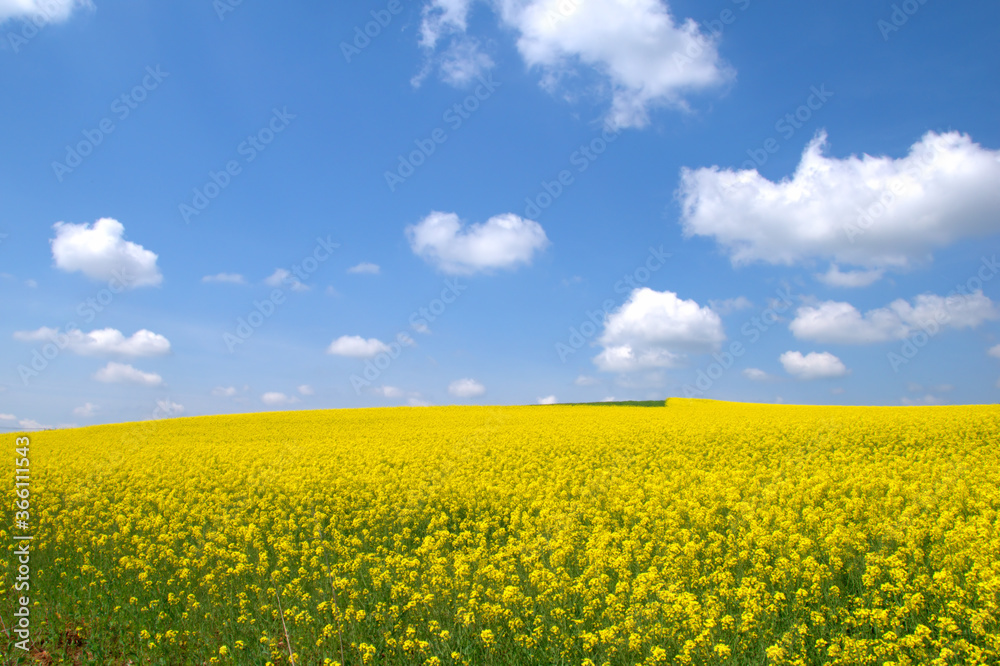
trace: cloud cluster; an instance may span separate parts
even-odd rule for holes
[[[50,242],[53,256],[56,267],[67,272],[80,272],[93,280],[106,281],[117,279],[127,288],[160,285],[163,278],[157,265],[158,255],[135,243],[124,240],[124,227],[119,221],[109,218],[101,218],[92,225],[58,222],[54,226],[56,236]]]
[[[684,95],[723,83],[732,78],[732,72],[719,58],[716,39],[702,31],[694,20],[675,20],[668,4],[660,0],[494,0],[490,3],[502,27],[514,32],[518,51],[527,67],[540,72],[542,85],[551,91],[567,80],[594,82],[592,87],[611,98],[606,120],[613,128],[642,127],[648,123],[649,110],[664,106],[685,107]],[[439,58],[442,77],[453,84],[462,85],[494,65],[467,31],[472,0],[430,0],[424,5],[420,43],[427,51],[443,51]]]
[[[482,395],[486,392],[485,386],[476,380],[468,378],[464,378],[451,382],[448,388],[448,392],[453,396],[461,398],[467,398],[476,397]]]
[[[627,302],[608,316],[599,342],[604,348],[594,361],[601,370],[618,373],[658,368],[673,367],[688,353],[704,353],[717,350],[725,338],[720,316],[709,307],[703,306],[692,300],[683,300],[671,291],[658,292],[648,287],[633,290]]]
[[[868,268],[906,268],[928,262],[932,251],[963,239],[978,238],[1000,232],[1000,187],[1000,151],[984,149],[967,136],[956,132],[941,134],[930,132],[913,144],[905,158],[854,156],[841,159],[826,156],[826,135],[821,133],[807,146],[793,176],[776,183],[766,179],[756,171],[712,168],[683,169],[677,194],[683,209],[681,221],[685,235],[715,238],[736,265],[757,262],[788,265],[817,258]],[[874,278],[874,274],[841,274],[835,269],[825,277],[831,283],[854,287]]]
[[[455,213],[433,212],[420,222],[405,229],[412,251],[447,274],[468,274],[495,269],[509,268],[530,263],[535,253],[543,250],[550,244],[541,224],[509,213],[492,217],[484,223],[472,224],[466,228]]]
[[[828,352],[812,352],[805,355],[797,351],[789,351],[781,355],[779,359],[786,371],[791,375],[800,379],[807,380],[841,377],[847,375],[849,371],[840,359]]]
[[[14,339],[22,341],[52,341],[74,353],[84,356],[102,356],[115,355],[129,357],[150,357],[166,355],[172,350],[168,338],[145,329],[140,330],[128,337],[118,330],[110,328],[96,330],[86,333],[79,330],[72,330],[64,334],[57,329],[43,327],[33,331],[20,331],[14,333]]]
[[[948,298],[931,294],[920,295],[911,303],[899,298],[885,307],[871,310],[862,315],[853,305],[845,302],[826,301],[818,305],[801,307],[788,327],[797,338],[824,343],[851,344],[869,344],[904,339],[923,329],[936,330],[936,327],[957,329],[977,327],[986,321],[1000,318],[1000,312],[994,302],[980,291],[965,296]]]

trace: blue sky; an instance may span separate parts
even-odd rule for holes
[[[997,3],[887,2],[798,3],[589,0],[412,0],[361,4],[0,0],[0,83],[6,92],[0,163],[0,426],[10,429],[260,410],[435,404],[520,404],[691,396],[747,401],[846,404],[992,403],[1000,393],[1000,312],[996,258],[1000,228],[1000,60],[995,34]]]

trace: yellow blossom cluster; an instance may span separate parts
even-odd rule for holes
[[[405,408],[294,412],[189,418],[39,433],[31,436],[33,633],[51,655],[74,653],[95,663],[523,665],[748,664],[830,665],[995,664],[1000,660],[1000,406],[898,408],[766,406],[671,399],[665,408],[574,406]],[[17,562],[10,547],[0,566],[0,612],[11,617]],[[11,545],[13,493],[6,491],[0,542]],[[66,643],[68,626],[80,640]]]

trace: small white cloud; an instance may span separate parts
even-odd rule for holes
[[[349,336],[345,335],[333,341],[327,349],[328,354],[357,358],[371,358],[380,353],[388,352],[390,348],[386,343],[374,338],[365,339],[360,336]]]
[[[1000,344],[999,344],[992,347],[988,350],[988,354],[993,357],[1000,359]]]
[[[37,288],[38,284],[36,280],[32,279],[27,279],[24,283],[26,287],[33,288]]]
[[[232,386],[226,387],[218,386],[213,389],[211,393],[213,396],[220,397],[231,397],[236,396],[238,392],[236,388]]]
[[[73,410],[74,415],[84,418],[90,417],[97,411],[98,407],[93,404],[88,402],[82,406],[78,407]]]
[[[598,385],[601,381],[596,378],[591,376],[583,375],[579,375],[574,382],[577,386],[581,386],[586,387]]]
[[[946,328],[959,329],[977,327],[986,321],[1000,318],[1000,309],[980,291],[962,296],[955,295],[948,297],[926,294],[918,296],[912,304],[900,298],[885,307],[869,311],[863,315],[850,303],[827,301],[815,306],[800,307],[789,327],[796,338],[825,343],[854,344],[867,344],[904,339],[922,330],[935,331]]]
[[[399,388],[391,386],[380,386],[372,389],[372,392],[385,398],[392,399],[400,398],[404,396],[404,392]]]
[[[214,275],[207,275],[202,278],[202,283],[218,283],[241,284],[246,284],[246,281],[243,275],[234,273],[221,273]]]
[[[123,288],[133,288],[145,286],[156,286],[162,283],[163,277],[157,266],[157,255],[137,244],[123,240],[124,228],[119,221],[109,218],[101,218],[92,225],[59,222],[54,225],[56,236],[50,242],[56,267],[67,272],[79,271],[91,279],[103,281],[117,280]]]
[[[931,394],[930,394],[917,398],[912,398],[905,396],[900,399],[901,405],[912,406],[923,406],[938,405],[942,404],[941,399]]]
[[[557,399],[555,395],[551,395],[546,397],[538,398],[538,404],[543,405],[552,405],[557,403]]]
[[[283,268],[278,268],[268,277],[264,281],[267,286],[278,287],[283,285],[288,287],[293,291],[303,292],[308,291],[310,287],[301,282],[298,277],[294,276],[291,272]]]
[[[616,401],[616,397],[614,396],[607,396],[600,401],[602,402],[614,402]]]
[[[156,413],[165,417],[172,417],[177,416],[183,413],[185,409],[183,405],[173,402],[168,399],[156,400],[157,408]]]
[[[32,419],[23,419],[18,422],[19,427],[23,428],[27,430],[47,430],[53,428],[48,425],[44,425],[37,421]]]
[[[431,406],[431,403],[421,399],[417,397],[410,397],[407,401],[410,406],[415,407],[426,407]]]
[[[791,375],[801,379],[807,380],[840,377],[847,375],[849,371],[839,358],[828,352],[812,352],[806,355],[796,351],[789,351],[781,355],[779,359],[786,371]]]
[[[267,392],[261,395],[261,401],[268,406],[283,406],[297,403],[299,399],[293,396],[287,396],[286,394],[279,392]]]
[[[712,310],[723,316],[742,310],[752,308],[753,306],[752,302],[744,296],[740,296],[735,298],[722,300],[710,300],[709,305]]]
[[[0,25],[11,18],[23,18],[37,24],[55,23],[67,20],[76,8],[85,8],[94,9],[91,0],[0,0]]]
[[[339,292],[332,286],[326,286],[325,292],[327,296],[336,297],[340,296]]]
[[[309,396],[314,395],[314,389],[309,385],[304,384],[299,386],[297,390],[301,395],[305,396]]]
[[[858,270],[842,272],[836,264],[832,264],[825,274],[816,274],[815,277],[821,282],[829,286],[835,287],[852,288],[860,288],[869,286],[883,277],[885,269]]]
[[[540,224],[511,213],[494,216],[485,222],[465,227],[455,213],[433,212],[419,223],[405,228],[413,252],[446,273],[455,274],[469,274],[496,269],[510,269],[522,264],[529,264],[536,253],[545,249],[550,243]]]
[[[369,274],[376,275],[380,273],[380,266],[376,264],[367,262],[363,262],[347,269],[347,273],[362,274]]]
[[[142,328],[127,339],[119,330],[108,328],[85,333],[77,329],[64,333],[56,329],[43,327],[34,331],[19,331],[14,333],[14,339],[21,341],[49,341],[76,354],[86,356],[99,356],[116,355],[136,358],[167,355],[171,350],[170,342],[163,336]]]
[[[16,416],[15,416],[11,414],[0,414],[0,420],[11,421],[16,420]]]
[[[747,368],[742,371],[743,376],[752,381],[765,381],[771,379],[770,375],[764,371],[756,368]]]
[[[139,370],[130,365],[114,362],[109,362],[106,366],[97,371],[94,377],[98,381],[106,383],[122,383],[135,384],[153,387],[161,385],[163,381],[161,376],[155,373],[147,373]]]
[[[466,398],[481,396],[486,392],[485,386],[474,379],[464,378],[452,382],[448,388],[448,392],[455,397]]]
[[[677,194],[682,206],[682,225],[685,236],[713,237],[738,265],[757,261],[789,265],[818,258],[866,268],[906,268],[927,263],[933,251],[967,239],[983,238],[1000,232],[1000,187],[1000,151],[981,148],[968,136],[955,132],[943,134],[929,132],[911,146],[909,154],[898,159],[866,155],[835,158],[826,156],[827,136],[821,132],[806,148],[794,175],[776,182],[765,179],[754,167],[743,170],[711,168],[683,169]]]
[[[593,360],[600,369],[609,372],[632,372],[637,370],[674,367],[689,353],[704,353],[717,350],[725,336],[719,315],[710,308],[701,306],[696,301],[680,299],[674,292],[658,292],[648,288],[634,289],[627,302],[607,317],[604,330],[598,341],[605,349]]]

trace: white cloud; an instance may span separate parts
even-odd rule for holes
[[[399,388],[391,386],[381,386],[371,389],[374,393],[383,397],[391,399],[399,398],[404,396],[404,392]]]
[[[23,331],[15,332],[13,338],[22,341],[50,341],[79,355],[88,356],[97,356],[116,355],[136,358],[167,355],[171,350],[170,342],[163,336],[142,328],[127,339],[119,330],[108,328],[85,333],[77,329],[64,333],[56,329],[43,327],[34,331]]]
[[[551,395],[546,397],[538,398],[538,404],[543,405],[552,405],[557,403],[557,399],[555,395]]]
[[[350,336],[344,335],[332,342],[327,350],[328,354],[358,358],[371,358],[380,353],[388,352],[390,348],[387,344],[375,338],[365,339],[360,336]]]
[[[911,406],[916,406],[939,405],[942,403],[941,399],[931,394],[928,394],[919,398],[912,398],[904,396],[900,401],[902,405]]]
[[[34,19],[45,23],[65,21],[76,8],[94,8],[91,0],[0,0],[0,24],[12,18],[22,18],[30,20]]]
[[[264,281],[267,286],[278,287],[284,285],[289,287],[294,291],[307,291],[311,288],[304,284],[288,270],[283,268],[278,268]]]
[[[310,385],[302,384],[297,389],[300,394],[304,396],[309,396],[314,395],[315,391]]]
[[[994,346],[988,350],[988,354],[993,357],[1000,359],[1000,344]]]
[[[685,108],[684,95],[729,81],[733,73],[719,60],[716,39],[703,32],[692,19],[678,21],[662,0],[494,0],[493,5],[502,25],[516,33],[518,51],[527,66],[541,73],[543,87],[554,91],[561,81],[594,79],[588,72],[599,77],[594,88],[611,99],[606,123],[616,128],[645,126],[651,109],[666,106]],[[467,34],[470,0],[431,0],[425,5],[420,44],[430,51],[445,41],[443,61],[459,63],[441,73],[458,85],[492,66],[492,62]]]
[[[610,372],[622,372],[675,366],[686,353],[701,353],[715,351],[725,338],[719,315],[710,308],[701,306],[693,300],[682,300],[673,292],[658,292],[648,288],[634,289],[627,302],[607,317],[604,330],[598,341],[605,349],[593,360],[600,369]]]
[[[448,386],[448,391],[451,395],[462,398],[468,398],[483,395],[486,391],[485,386],[473,379],[464,378],[454,381]]]
[[[376,275],[380,273],[380,266],[376,264],[367,262],[363,262],[347,269],[347,273],[362,274],[371,274]]]
[[[904,268],[928,262],[932,251],[963,239],[984,237],[1000,232],[1000,187],[1000,152],[979,147],[969,136],[954,132],[940,135],[930,131],[902,158],[854,156],[841,159],[825,156],[826,136],[821,133],[807,146],[794,175],[779,182],[768,181],[754,169],[742,170],[711,168],[683,169],[678,194],[683,207],[682,224],[685,236],[712,236],[729,254],[735,265],[757,261],[789,265],[812,258],[827,258],[841,263],[870,268]]]
[[[246,281],[243,275],[232,273],[221,273],[214,275],[207,275],[202,278],[202,283],[219,283],[242,284],[246,284]]]
[[[15,415],[7,414],[0,414],[0,420],[6,420],[11,421],[16,420],[16,416]]]
[[[96,412],[98,408],[97,406],[91,403],[87,402],[82,406],[78,407],[73,410],[74,415],[76,415],[85,418],[92,416]]]
[[[234,386],[226,387],[218,386],[213,389],[211,393],[213,396],[220,397],[232,397],[237,395],[237,390]]]
[[[753,304],[750,300],[743,296],[722,300],[710,300],[709,305],[711,309],[723,316],[742,310],[752,308]]]
[[[756,368],[747,368],[742,371],[743,376],[753,381],[765,381],[773,378],[766,372]]]
[[[296,397],[292,396],[288,396],[280,392],[267,392],[261,395],[261,401],[268,406],[281,406],[295,404],[300,400]]]
[[[986,321],[1000,318],[1000,311],[993,302],[980,291],[964,296],[945,297],[929,294],[919,295],[912,304],[900,298],[885,307],[872,310],[862,315],[851,303],[827,301],[815,306],[800,307],[789,327],[796,338],[825,343],[854,344],[866,344],[905,339],[923,329],[934,332],[942,328],[974,328]]]
[[[410,397],[407,402],[410,406],[415,407],[424,407],[431,406],[431,403],[423,400],[417,397]]]
[[[114,362],[109,362],[106,366],[97,371],[94,377],[98,381],[106,383],[126,383],[142,385],[154,387],[161,385],[163,381],[161,376],[155,373],[147,373],[139,370],[130,365]]]
[[[780,361],[788,374],[806,380],[840,377],[847,375],[849,371],[839,358],[828,352],[812,352],[804,356],[800,351],[790,351],[780,355]]]
[[[183,413],[185,409],[183,405],[173,402],[168,399],[156,400],[157,412],[167,417],[177,416]]]
[[[24,283],[26,287],[33,288],[37,288],[38,284],[36,280],[32,279],[27,279]]]
[[[115,279],[127,288],[160,285],[163,277],[157,266],[157,255],[137,244],[123,239],[124,227],[119,221],[109,218],[101,218],[92,225],[59,222],[54,225],[56,236],[50,242],[56,267],[67,272],[79,271],[91,279],[105,281]]]
[[[550,243],[542,227],[538,223],[510,213],[492,217],[484,223],[472,224],[466,228],[455,213],[433,212],[417,224],[406,227],[406,233],[413,252],[446,273],[457,274],[467,274],[501,268],[512,268],[520,264],[529,264],[535,253],[544,250]]]
[[[832,264],[825,274],[816,274],[815,277],[821,282],[832,287],[855,288],[867,287],[874,283],[883,277],[884,269],[858,270],[842,272],[836,264]]]
[[[19,427],[30,430],[47,430],[52,428],[48,425],[44,425],[37,421],[32,419],[23,419],[18,422]]]
[[[614,402],[616,401],[616,397],[614,396],[607,396],[600,401],[602,402]]]
[[[591,376],[583,375],[579,375],[576,379],[574,383],[578,386],[588,387],[590,386],[594,386],[600,383],[600,380]]]

